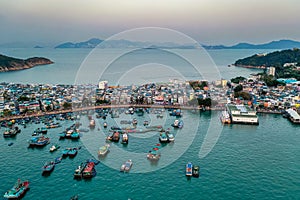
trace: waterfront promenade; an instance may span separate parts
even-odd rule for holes
[[[129,107],[136,108],[142,108],[163,109],[172,109],[193,110],[202,110],[203,108],[199,106],[195,107],[196,106],[173,105],[167,105],[147,104],[120,104],[116,105],[105,105],[91,106],[78,108],[74,108],[65,110],[59,110],[44,112],[22,115],[17,115],[5,117],[0,118],[0,121],[5,121],[17,119],[21,119],[27,117],[38,117],[48,115],[52,115],[68,113],[73,112],[79,112],[92,110],[101,109],[108,109],[127,108],[131,108]],[[209,110],[222,110],[225,108],[221,107],[216,107],[218,108],[212,108]]]

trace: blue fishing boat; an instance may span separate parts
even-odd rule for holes
[[[10,190],[9,190],[4,194],[4,198],[11,199],[19,199],[23,197],[23,196],[29,188],[29,183],[30,185],[29,181],[21,181],[19,178],[17,182]]]
[[[80,136],[79,132],[75,131],[71,133],[70,138],[73,139],[79,139],[80,137]]]
[[[168,142],[168,138],[166,133],[165,132],[161,132],[163,133],[160,133],[159,140],[161,143],[165,143]]]
[[[69,152],[71,149],[72,148],[67,148],[63,150],[62,151],[62,155],[63,157],[67,157]]]
[[[51,162],[46,162],[42,168],[42,172],[45,173],[49,173],[53,171],[55,166],[55,162],[53,161],[49,161]]]
[[[193,166],[191,162],[188,162],[186,165],[186,176],[191,177],[192,176],[192,172]]]
[[[42,136],[36,136],[38,137],[32,137],[28,142],[30,147],[31,146],[44,146],[50,143],[50,138]]]
[[[56,158],[55,157],[54,163],[57,164],[61,162],[62,161],[62,157],[61,156]]]
[[[69,157],[75,157],[77,155],[78,151],[78,149],[77,148],[73,148],[69,150],[67,154],[68,154]]]
[[[60,139],[64,139],[66,136],[66,132],[62,132],[58,134],[59,138]]]
[[[175,128],[183,128],[183,126],[184,124],[182,120],[176,120],[178,119],[174,120],[173,124],[170,125],[173,126]]]

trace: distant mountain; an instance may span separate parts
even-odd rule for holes
[[[278,41],[273,41],[268,43],[260,44],[241,43],[237,44],[238,45],[229,46],[219,45],[215,46],[211,46],[201,45],[206,49],[285,49],[300,48],[300,42],[291,40],[280,40]]]
[[[55,48],[94,48],[102,42],[104,40],[96,39],[98,38],[93,38],[89,40],[88,41],[76,43],[68,42],[61,44],[56,46]]]
[[[0,72],[14,71],[19,70],[28,69],[34,67],[34,66],[51,64],[54,62],[46,58],[40,57],[34,57],[26,59],[21,59],[10,57],[3,55],[0,54]]]

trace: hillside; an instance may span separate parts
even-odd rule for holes
[[[34,67],[34,66],[51,64],[54,62],[46,58],[40,57],[34,57],[26,59],[21,59],[10,57],[3,55],[0,54],[0,72],[4,72],[20,70],[27,69]]]

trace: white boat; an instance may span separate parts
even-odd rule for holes
[[[132,160],[127,160],[126,162],[121,165],[120,171],[123,172],[129,172],[133,164]]]
[[[170,142],[174,142],[175,138],[173,134],[169,132],[165,133],[167,134],[168,140]]]
[[[228,112],[229,111],[224,110],[226,111],[222,111],[220,118],[221,122],[224,124],[230,124],[231,122],[230,116]]]

